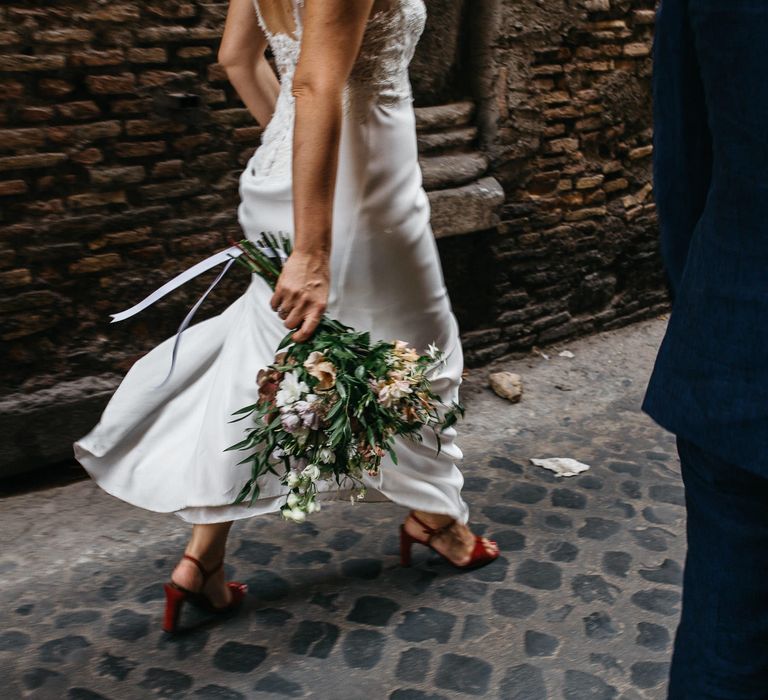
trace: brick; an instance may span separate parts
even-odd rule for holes
[[[250,127],[243,127],[234,129],[232,133],[234,141],[241,143],[247,143],[256,144],[260,141],[263,130],[260,126],[252,126]]]
[[[235,108],[229,109],[219,110],[211,113],[211,118],[215,123],[228,126],[253,125],[254,121],[253,117],[246,108]]]
[[[552,138],[563,135],[567,132],[566,125],[562,123],[554,124],[545,127],[542,131],[542,135],[546,138]]]
[[[554,139],[548,143],[548,150],[553,153],[574,152],[578,150],[579,144],[578,139],[572,138],[564,138],[560,139]]]
[[[145,3],[145,9],[149,14],[168,19],[174,19],[178,18],[182,19],[195,17],[197,14],[197,7],[192,3],[173,3],[175,4],[161,3],[153,4]]]
[[[169,83],[193,80],[197,78],[197,74],[189,71],[178,72],[159,70],[153,70],[142,73],[139,79],[139,85],[147,87],[157,87],[165,85]]]
[[[8,288],[24,286],[32,283],[32,275],[29,269],[23,268],[0,272],[0,287]]]
[[[546,65],[536,66],[531,69],[531,74],[535,76],[545,76],[558,75],[563,73],[563,66],[558,64],[552,64],[550,65]]]
[[[170,120],[148,120],[129,120],[125,122],[126,134],[130,136],[137,136],[154,135],[172,133],[179,133],[187,128],[185,124]]]
[[[120,99],[112,101],[110,105],[110,110],[116,115],[145,113],[152,110],[151,102],[146,99],[141,98],[137,99]]]
[[[0,149],[9,151],[14,150],[42,146],[45,142],[45,133],[43,129],[39,128],[24,128],[20,129],[0,129]]]
[[[543,117],[549,121],[555,121],[567,119],[574,119],[580,116],[581,112],[578,108],[572,105],[567,105],[569,106],[560,107],[543,111]]]
[[[103,159],[103,155],[102,151],[96,148],[89,148],[81,151],[70,154],[70,159],[74,162],[84,165],[92,165],[102,161]]]
[[[71,274],[88,274],[107,270],[122,266],[123,262],[121,256],[116,253],[107,253],[105,254],[97,255],[84,258],[70,265],[68,269]]]
[[[49,312],[45,315],[39,314],[25,314],[21,316],[12,317],[6,321],[6,327],[11,329],[3,333],[2,339],[6,341],[27,337],[51,329],[59,323],[60,317]]]
[[[66,154],[60,153],[37,153],[39,154],[21,155],[17,155],[0,158],[0,171],[51,167],[55,166],[67,159]]]
[[[47,131],[48,137],[53,141],[60,143],[68,143],[72,142],[81,143],[86,143],[96,140],[115,137],[121,134],[122,130],[122,126],[120,122],[116,120],[97,122],[80,125],[48,127]]]
[[[208,67],[207,78],[209,82],[222,82],[220,81],[228,82],[228,79],[225,68],[220,64],[216,63],[211,65]]]
[[[189,179],[149,185],[142,186],[140,189],[141,194],[149,200],[161,200],[178,197],[183,197],[200,192],[204,187],[202,182],[196,178],[189,178]]]
[[[206,58],[212,55],[212,48],[205,46],[192,46],[188,47],[184,47],[177,50],[176,54],[180,59],[201,58]]]
[[[637,160],[651,156],[653,152],[653,145],[647,145],[642,147],[636,148],[629,151],[628,156],[631,160]]]
[[[588,189],[592,189],[598,187],[603,183],[604,179],[604,175],[595,175],[581,178],[576,181],[576,189],[581,190]]]
[[[144,166],[125,166],[89,170],[89,173],[92,184],[97,185],[131,184],[140,182],[144,180],[146,176],[146,172]]]
[[[140,30],[137,33],[138,39],[143,42],[152,43],[161,43],[179,41],[189,39],[190,31],[188,27],[177,25],[170,25],[168,26],[150,26]]]
[[[140,19],[140,10],[136,5],[130,4],[124,4],[120,5],[114,4],[109,4],[104,8],[86,13],[81,17],[87,21],[91,21],[115,23],[123,23],[135,21]]]
[[[14,80],[8,80],[6,81],[0,81],[0,99],[5,100],[9,100],[19,98],[24,95],[24,85]]]
[[[584,6],[588,11],[597,12],[608,12],[611,8],[611,4],[610,0],[585,0]]]
[[[17,32],[11,31],[0,31],[0,45],[8,47],[15,44],[21,43],[22,39],[21,35]]]
[[[123,142],[114,144],[115,152],[119,157],[129,158],[150,156],[162,154],[166,149],[166,145],[164,141],[142,141],[140,142]]]
[[[42,94],[49,97],[62,97],[69,94],[74,91],[75,87],[69,81],[58,79],[46,78],[39,81],[39,89]]]
[[[69,196],[67,200],[68,205],[76,209],[86,208],[118,203],[126,203],[125,191],[113,191],[111,192],[91,192]]]
[[[215,153],[204,154],[195,159],[193,166],[195,169],[199,169],[206,172],[226,170],[230,169],[232,165],[232,156],[227,152],[219,152]]]
[[[66,57],[62,55],[44,55],[32,56],[21,54],[7,54],[5,55],[0,55],[0,71],[17,72],[22,72],[56,70],[64,67],[66,63]]]
[[[603,123],[602,118],[598,117],[590,117],[590,118],[578,120],[573,127],[578,131],[593,131],[598,129],[602,127]]]
[[[135,76],[129,72],[117,75],[91,75],[86,77],[86,83],[91,93],[96,94],[116,94],[132,92],[135,86]]]
[[[169,160],[167,161],[159,162],[155,164],[150,175],[154,178],[160,178],[177,177],[181,175],[183,170],[183,160]]]
[[[619,179],[609,181],[605,183],[604,188],[605,192],[610,193],[623,190],[629,188],[629,183],[627,179],[623,178],[617,178]]]
[[[149,48],[132,48],[128,50],[127,57],[128,61],[135,63],[165,63],[167,60],[167,51],[161,47],[153,47]]]
[[[33,33],[33,38],[35,42],[60,44],[61,43],[84,43],[93,40],[93,33],[87,29],[69,28],[60,28],[58,29],[39,31]]]
[[[28,188],[26,182],[23,180],[8,180],[6,181],[0,181],[0,196],[6,196],[22,194],[26,193]]]
[[[606,207],[595,207],[591,208],[587,208],[569,212],[566,213],[564,217],[566,221],[582,221],[587,219],[603,217],[607,215],[607,211]]]
[[[100,108],[92,101],[86,100],[60,104],[56,108],[59,115],[67,119],[82,120],[96,118],[100,116],[101,112]]]
[[[112,49],[108,50],[88,50],[72,53],[69,58],[70,65],[77,67],[94,67],[116,65],[121,65],[124,61],[124,54],[122,49]]]
[[[183,152],[187,152],[200,146],[204,146],[209,144],[211,140],[211,135],[208,133],[202,133],[198,134],[193,134],[178,138],[173,143],[173,145],[176,150]]]
[[[650,44],[640,43],[631,43],[624,46],[623,52],[625,56],[636,57],[644,57],[649,56],[651,52],[651,48]]]
[[[37,290],[20,293],[12,297],[0,298],[0,313],[13,313],[38,308],[48,308],[52,306],[60,304],[62,297],[59,295],[47,290]]]
[[[56,199],[44,200],[36,199],[26,205],[25,209],[28,214],[36,216],[53,215],[63,214],[66,210],[64,200],[60,198],[54,198]]]
[[[633,19],[636,24],[645,25],[651,25],[655,24],[656,14],[654,10],[635,10],[633,14]]]
[[[106,235],[96,240],[89,242],[88,247],[92,250],[97,250],[105,247],[129,245],[146,241],[151,233],[151,227],[141,227],[136,229],[112,233]]]
[[[48,121],[52,119],[55,113],[53,107],[28,106],[20,109],[17,113],[17,118],[25,122],[38,123]]]
[[[204,103],[208,105],[219,104],[227,102],[227,96],[224,90],[205,88],[207,87],[200,87],[200,93]]]

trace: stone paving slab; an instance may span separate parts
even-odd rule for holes
[[[462,429],[467,493],[476,526],[498,540],[504,557],[485,569],[461,574],[422,549],[410,570],[398,565],[397,525],[404,512],[393,504],[332,504],[301,527],[284,523],[275,515],[234,526],[228,575],[247,581],[252,592],[243,611],[225,622],[189,617],[189,632],[173,638],[161,633],[162,585],[184,542],[188,528],[175,518],[136,510],[104,494],[89,481],[4,499],[0,504],[0,673],[3,698],[65,698],[73,700],[168,698],[212,699],[313,698],[340,700],[436,700],[479,697],[520,700],[663,700],[672,637],[679,612],[684,513],[673,441],[639,412],[638,405],[665,322],[660,320],[569,344],[573,359],[558,356],[559,348],[497,366],[523,375],[526,391],[522,404],[510,405],[485,390],[485,371],[470,372],[464,395],[470,414]],[[531,457],[571,456],[593,466],[581,476],[563,480],[527,462]]]

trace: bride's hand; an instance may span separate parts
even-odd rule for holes
[[[329,260],[327,254],[302,253],[294,250],[285,263],[271,300],[272,309],[278,313],[288,329],[296,329],[292,339],[296,342],[304,342],[312,336],[326,309],[329,291]]]

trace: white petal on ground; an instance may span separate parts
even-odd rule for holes
[[[531,459],[532,464],[549,470],[553,472],[559,477],[565,477],[574,476],[591,468],[590,466],[580,462],[571,458],[548,458],[544,459]]]
[[[572,360],[575,356],[572,352],[568,350],[565,350],[559,353],[559,357],[567,358]]]

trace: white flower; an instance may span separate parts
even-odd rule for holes
[[[336,458],[335,453],[331,449],[327,447],[323,447],[319,453],[319,460],[324,464],[333,464]]]
[[[428,347],[427,351],[427,355],[433,360],[438,358],[442,353],[438,347],[432,342]]]
[[[316,481],[320,476],[320,470],[318,466],[313,464],[309,464],[302,472],[302,475],[308,478],[312,481]]]
[[[306,513],[299,508],[282,508],[282,514],[285,519],[290,520],[297,523],[303,523],[306,519]]]
[[[309,389],[305,382],[299,380],[299,375],[294,371],[285,374],[280,383],[280,388],[277,393],[275,401],[277,406],[281,407],[292,404],[299,400],[304,394],[308,393]]]
[[[317,501],[313,499],[307,506],[307,510],[309,514],[311,514],[317,512],[321,510],[321,506],[320,505]]]
[[[286,502],[289,508],[293,509],[298,505],[300,500],[298,496],[295,492],[291,492],[288,496]]]
[[[272,459],[278,460],[283,459],[286,455],[285,451],[282,448],[278,447],[273,450],[272,455],[271,454]]]
[[[300,481],[299,475],[294,472],[290,472],[286,479],[286,484],[291,488],[297,486]]]
[[[281,418],[281,423],[284,429],[289,433],[293,433],[300,427],[301,423],[301,418],[294,413],[284,413]]]

